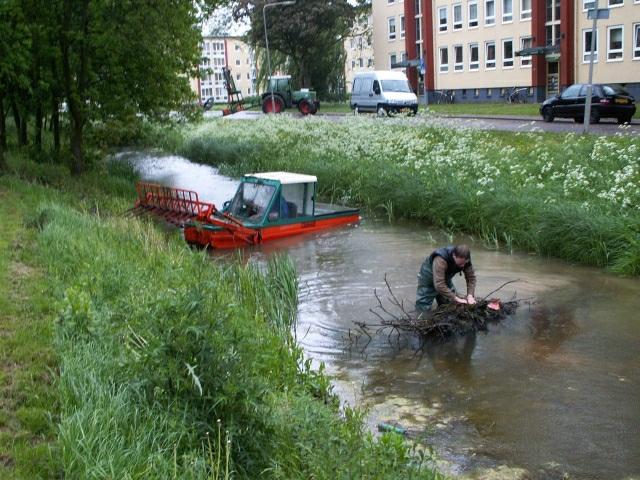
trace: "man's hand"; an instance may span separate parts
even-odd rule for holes
[[[461,298],[456,296],[455,298],[455,302],[459,304],[466,304],[468,303],[467,300]]]
[[[466,298],[466,303],[470,304],[468,305],[472,305],[476,304],[476,300],[473,294],[468,294]]]

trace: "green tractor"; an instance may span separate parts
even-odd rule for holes
[[[298,91],[291,90],[291,75],[286,76],[274,76],[270,77],[269,85],[267,91],[262,94],[262,109],[263,113],[280,113],[287,108],[297,107],[301,114],[305,115],[314,114],[318,111],[320,105],[315,92],[308,89],[302,89]]]

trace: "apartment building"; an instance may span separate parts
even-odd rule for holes
[[[227,103],[228,97],[221,67],[227,67],[231,72],[236,87],[245,97],[257,94],[256,76],[257,68],[253,50],[238,37],[203,37],[200,70],[206,72],[201,78],[195,80],[194,90],[202,103],[206,102],[209,98],[213,98],[215,103]]]
[[[349,36],[345,39],[344,46],[346,52],[345,69],[346,92],[350,94],[355,73],[374,69],[374,54],[372,40],[373,31],[372,16],[370,12],[360,16],[355,20]]]
[[[587,19],[587,0],[373,0],[374,53],[399,51],[396,26],[400,21],[410,27],[403,31],[404,49],[409,60],[423,59],[425,84],[431,101],[438,99],[438,91],[453,90],[457,101],[502,101],[514,87],[523,88],[530,101],[539,101],[562,90],[572,83],[588,82],[592,20]],[[599,0],[599,8],[609,8],[609,19],[598,20],[594,56],[594,83],[623,83],[636,97],[640,99],[640,0]],[[417,68],[409,68],[407,74],[416,89],[421,76]],[[376,68],[389,68],[376,60]]]
[[[373,0],[372,7],[373,44],[375,70],[391,70],[392,66],[407,59],[406,40],[405,8],[403,0]],[[415,26],[411,29],[415,32]]]

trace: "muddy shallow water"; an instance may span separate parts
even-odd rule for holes
[[[390,224],[364,219],[360,225],[272,243],[249,251],[252,259],[259,262],[272,253],[286,251],[294,258],[301,284],[297,336],[307,355],[324,364],[334,379],[335,390],[345,401],[370,408],[369,421],[373,429],[379,421],[397,422],[416,436],[427,438],[442,461],[441,467],[450,474],[477,475],[479,471],[506,472],[501,478],[521,478],[525,469],[531,478],[621,479],[640,478],[640,280],[610,275],[601,271],[520,253],[509,254],[486,249],[468,237],[448,238],[437,230],[413,223]],[[516,314],[482,332],[445,343],[431,342],[421,347],[416,338],[378,335],[364,348],[368,338],[358,333],[354,321],[378,323],[370,309],[377,305],[373,290],[384,292],[385,273],[396,295],[411,305],[415,298],[416,275],[422,261],[435,247],[460,240],[471,244],[473,261],[478,277],[478,297],[508,281],[518,279],[496,294],[503,298],[534,298],[534,304],[521,306]],[[198,191],[202,200],[210,200],[219,205],[233,195],[237,182],[221,176],[213,168],[196,165],[180,157],[133,153],[120,156],[134,160],[144,179]],[[455,282],[464,292],[464,280],[457,277]]]

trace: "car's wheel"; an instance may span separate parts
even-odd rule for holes
[[[600,115],[598,110],[594,108],[592,108],[590,113],[590,117],[589,121],[591,124],[595,124],[599,123],[600,119]]]
[[[548,123],[553,122],[554,118],[551,108],[547,107],[545,107],[542,111],[542,117],[544,121]]]
[[[378,117],[382,117],[386,116],[388,112],[387,111],[383,106],[379,105],[377,108],[377,113]]]
[[[630,124],[631,122],[632,117],[630,116],[626,116],[624,117],[618,117],[617,119],[617,123],[620,124]]]
[[[576,123],[580,124],[584,122],[584,118],[581,116],[577,116],[579,117],[574,117],[574,119],[575,123]]]

